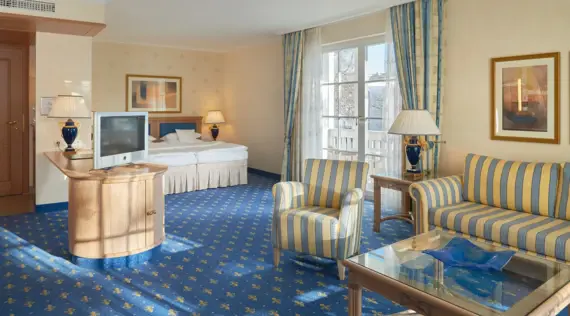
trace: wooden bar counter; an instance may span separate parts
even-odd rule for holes
[[[90,259],[125,258],[146,252],[160,245],[165,240],[164,217],[163,173],[167,170],[167,166],[152,164],[137,164],[115,167],[108,170],[93,170],[93,159],[69,160],[60,152],[45,152],[45,156],[69,179],[69,213],[68,218],[69,240],[69,250],[76,262],[76,257]]]

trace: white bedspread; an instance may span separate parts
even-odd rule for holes
[[[210,142],[198,141],[195,143],[167,142],[155,143],[150,143],[148,154],[148,162],[165,164],[171,166],[177,166],[204,163],[209,163],[234,161],[247,159],[248,155],[246,146],[218,141],[219,142]]]

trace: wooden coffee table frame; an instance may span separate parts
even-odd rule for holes
[[[436,297],[371,270],[349,260],[344,260],[343,264],[349,269],[348,288],[349,305],[348,316],[358,316],[362,315],[362,289],[363,287],[375,292],[396,303],[413,310],[424,316],[435,316],[439,315],[452,316],[476,316],[476,314]],[[528,315],[533,316],[555,316],[567,306],[570,304],[570,282],[540,305]]]

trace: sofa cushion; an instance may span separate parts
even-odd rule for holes
[[[464,200],[487,205],[539,215],[554,217],[555,213],[556,195],[560,165],[551,163],[533,163],[501,160],[485,156],[470,154],[466,157],[464,173],[463,192]]]
[[[562,260],[570,260],[570,221],[498,208],[492,206],[468,202],[457,204],[429,210],[429,223],[435,226],[515,247]]]
[[[565,163],[561,165],[560,172],[559,182],[557,197],[557,203],[555,213],[555,217],[561,219],[570,220],[570,197],[569,199],[570,191],[570,163]]]

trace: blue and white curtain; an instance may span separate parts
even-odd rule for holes
[[[304,43],[304,31],[299,31],[283,35],[284,65],[284,82],[285,138],[284,155],[281,176],[281,181],[289,181],[300,180],[302,162],[299,138],[295,134],[300,132],[299,127],[300,115],[298,115],[299,111],[301,83],[303,51]]]
[[[404,109],[427,109],[432,115],[437,125],[441,129],[440,123],[442,116],[443,82],[443,70],[444,58],[443,53],[444,39],[443,34],[446,0],[416,0],[416,1],[393,7],[390,10],[392,25],[392,32],[395,50],[398,75],[402,96]],[[437,173],[440,149],[437,137],[427,140],[434,141],[433,148],[423,154],[423,168]]]

